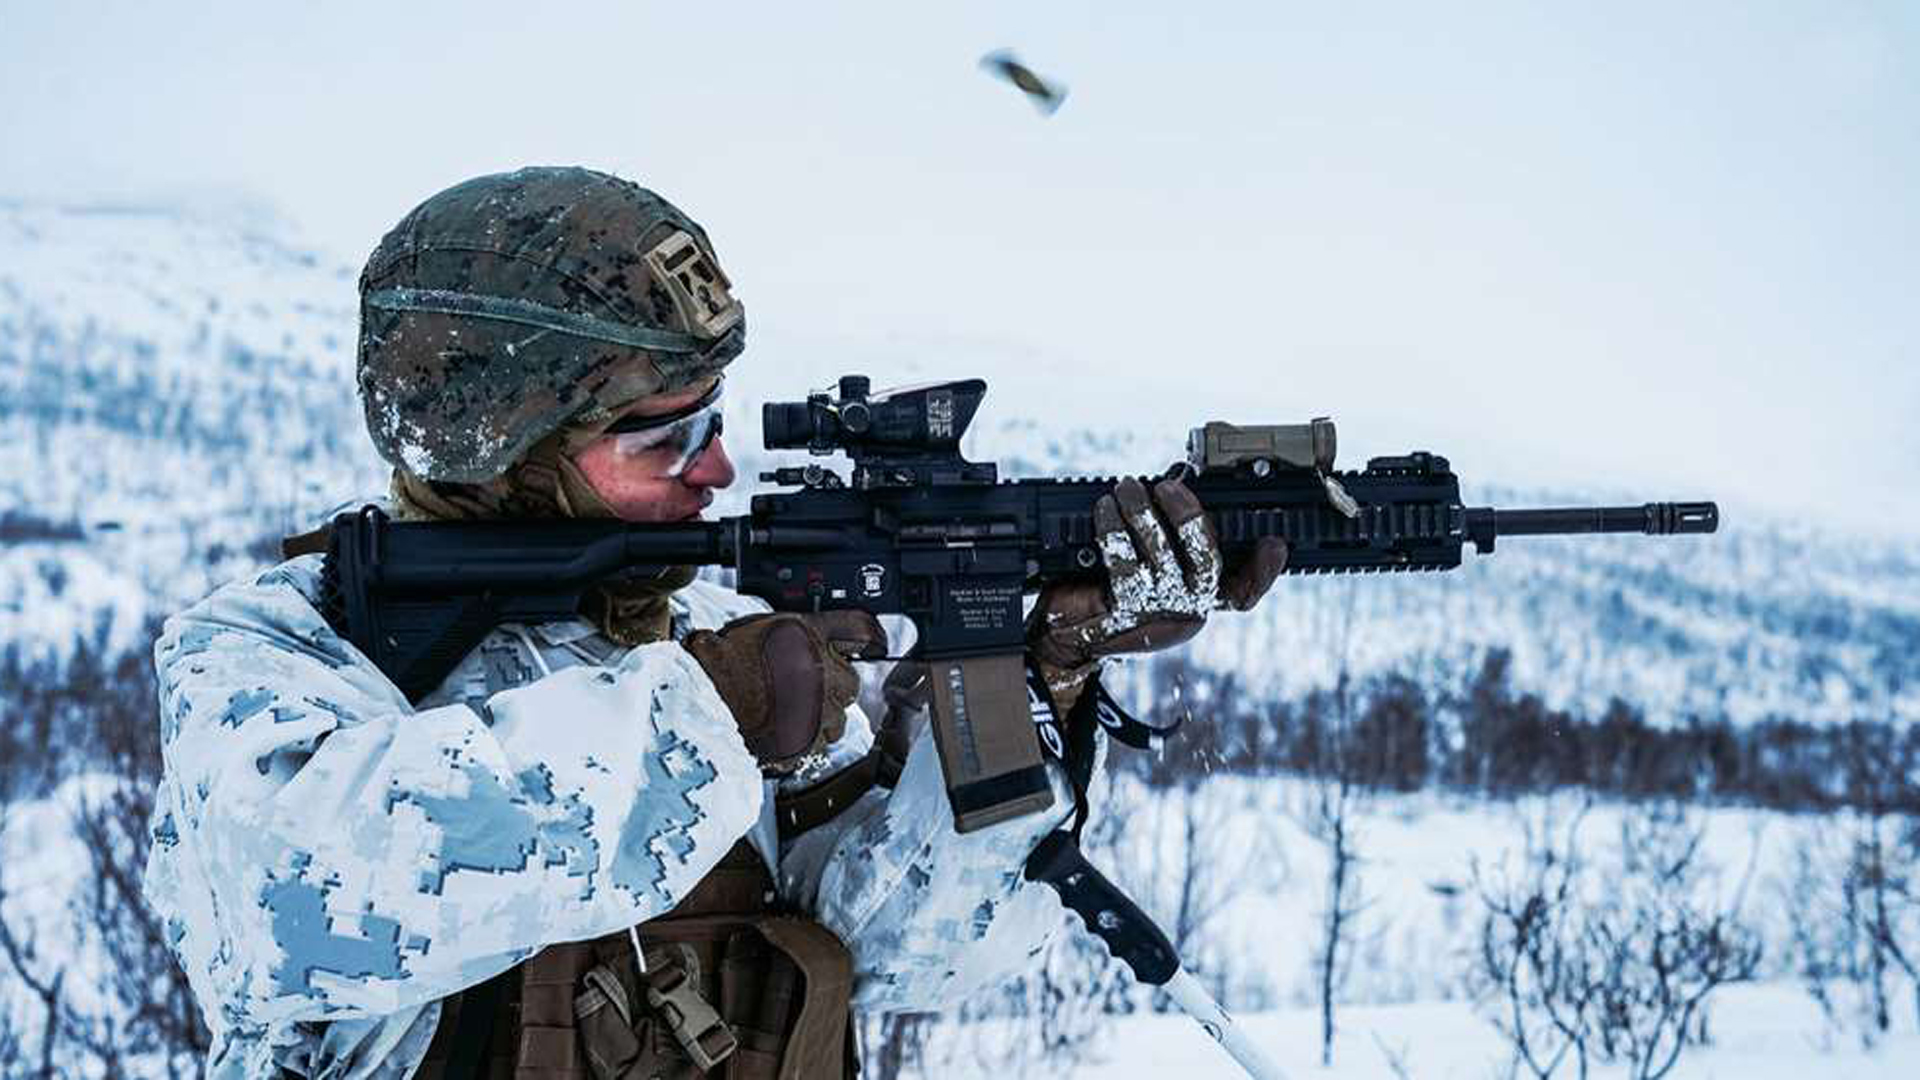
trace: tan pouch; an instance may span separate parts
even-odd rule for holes
[[[640,974],[628,950],[608,959],[583,973],[574,1005],[579,1044],[595,1080],[691,1080],[702,1077],[730,1080],[834,1080],[851,1074],[848,1035],[852,966],[850,953],[828,929],[809,919],[767,916],[747,922],[733,921],[731,933],[720,923],[679,928],[711,939],[705,953],[718,957],[718,969],[703,981],[699,949],[685,941],[646,945],[647,974]],[[704,984],[717,990],[718,1008],[698,991]]]
[[[736,1050],[737,1042],[732,1030],[700,992],[701,973],[696,950],[685,944],[667,944],[647,948],[647,973],[640,974],[629,953],[585,971],[574,1003],[577,1037],[595,1080],[666,1080],[709,1075]]]
[[[640,1064],[643,1044],[651,1044],[651,1023],[636,1007],[639,1001],[636,981],[631,977],[622,978],[616,967],[632,968],[631,964],[621,965],[600,965],[589,970],[582,977],[582,990],[575,999],[576,1033],[590,1069],[596,1080],[611,1080],[632,1074],[631,1070]]]
[[[809,919],[774,916],[756,921],[756,929],[800,976],[795,990],[801,1004],[788,1035],[776,1080],[827,1080],[852,1074],[848,1040],[853,958],[843,943],[826,926]]]

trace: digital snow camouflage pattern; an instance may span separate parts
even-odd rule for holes
[[[628,181],[580,168],[540,167],[476,178],[434,195],[406,216],[378,245],[362,273],[358,377],[368,428],[377,449],[389,462],[425,479],[478,484],[499,475],[539,440],[569,422],[588,422],[647,394],[678,389],[722,370],[744,347],[745,317],[701,227],[661,197]]]
[[[332,633],[316,610],[319,559],[310,555],[230,586],[169,621],[156,649],[166,774],[158,796],[146,888],[214,1032],[209,1077],[274,1077],[278,1068],[337,1079],[409,1076],[425,1052],[444,996],[489,977],[551,943],[603,935],[669,911],[743,834],[768,858],[783,894],[840,935],[855,955],[857,1006],[932,1009],[1022,969],[1061,920],[1050,896],[1018,875],[1027,851],[1056,820],[1025,819],[965,836],[955,833],[932,746],[920,739],[895,790],[873,790],[843,816],[779,848],[770,781],[765,781],[704,673],[676,643],[619,648],[584,623],[502,628],[465,659],[436,693],[414,708],[363,656]],[[701,582],[673,596],[674,632],[719,625],[760,605]],[[805,786],[862,758],[872,739],[862,718],[826,754],[780,784]]]

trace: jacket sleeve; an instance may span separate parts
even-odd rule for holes
[[[782,863],[783,879],[812,886],[799,895],[849,947],[855,960],[855,1002],[860,1008],[885,1011],[943,1009],[987,985],[1025,973],[1063,921],[1062,909],[1048,888],[1023,880],[1025,858],[1043,836],[1064,822],[1074,799],[1058,766],[1049,766],[1055,797],[1053,809],[962,835],[956,832],[932,735],[923,731],[913,746],[895,788],[873,790],[833,822],[797,837],[788,847]]]
[[[605,934],[667,911],[709,870],[757,818],[763,793],[759,772],[707,677],[678,645],[642,646],[615,666],[571,668],[491,697],[481,711],[459,704],[416,711],[369,661],[330,630],[313,606],[315,560],[302,559],[225,590],[169,621],[156,648],[166,774],[159,795],[146,888],[216,1029],[384,1015],[482,981],[548,943]]]

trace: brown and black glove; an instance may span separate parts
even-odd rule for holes
[[[858,697],[859,679],[848,660],[882,658],[886,653],[886,631],[865,611],[849,610],[811,614],[757,614],[734,620],[717,631],[695,631],[681,642],[700,664],[735,717],[747,745],[768,775],[786,774],[842,735],[846,710]]]
[[[1197,634],[1215,607],[1247,611],[1259,602],[1285,567],[1288,549],[1280,538],[1263,539],[1243,564],[1227,569],[1213,530],[1196,496],[1177,478],[1162,479],[1151,489],[1129,477],[1094,505],[1095,538],[1110,579],[1105,587],[1089,583],[1052,586],[1041,593],[1028,622],[1028,641],[1059,711],[1069,711],[1103,656],[1149,652],[1183,643]]]

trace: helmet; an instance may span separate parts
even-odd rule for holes
[[[476,178],[434,195],[411,212],[377,245],[362,274],[357,378],[370,434],[379,453],[399,470],[427,480],[477,484],[501,476],[536,443],[563,427],[602,420],[638,397],[680,389],[716,375],[744,346],[744,315],[702,229],[666,200],[631,182],[582,168],[538,167]]]

